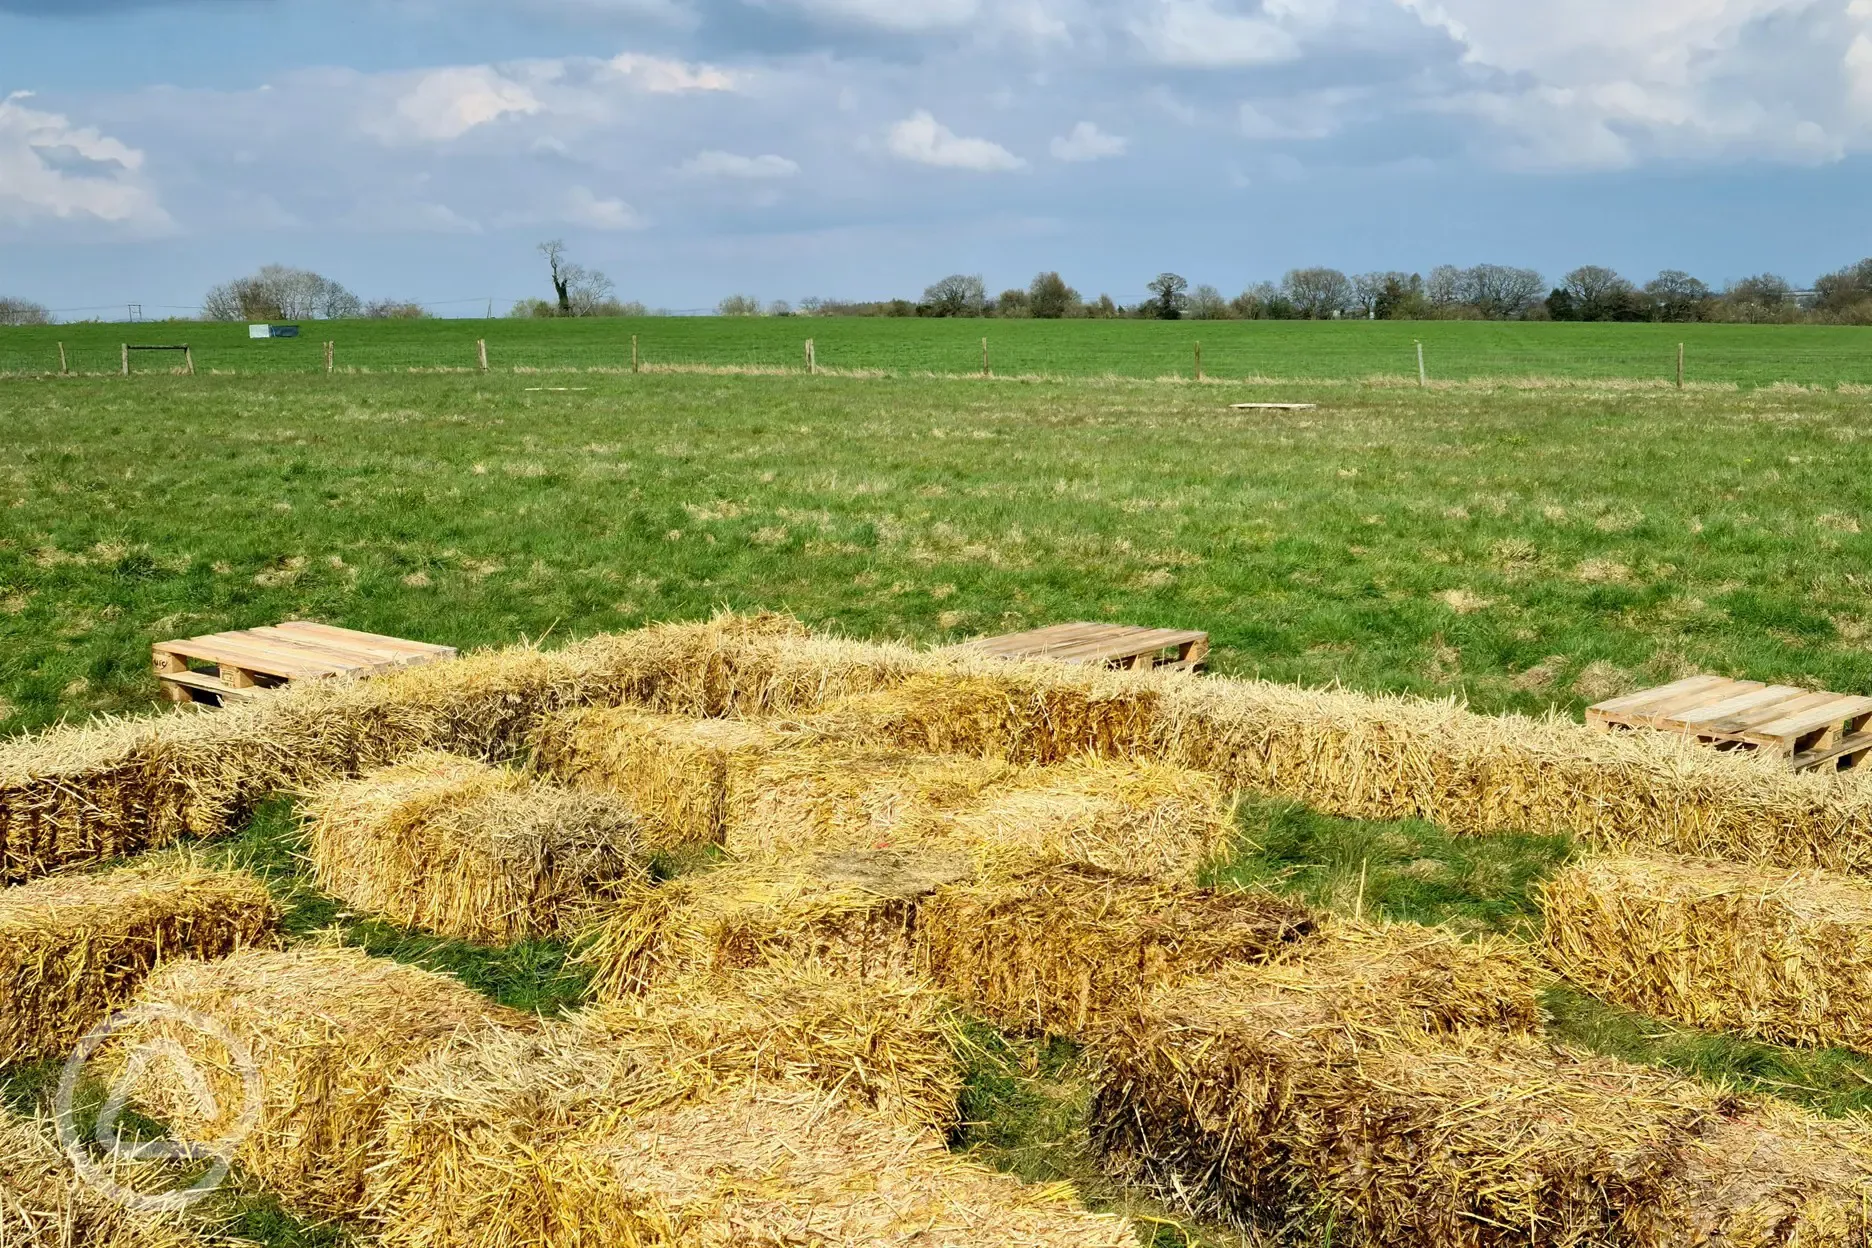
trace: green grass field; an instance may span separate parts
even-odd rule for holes
[[[1479,709],[1577,713],[1588,702],[1695,670],[1842,690],[1872,690],[1872,505],[1864,394],[1787,388],[1674,390],[1613,384],[1432,390],[1326,382],[1196,388],[1135,381],[593,374],[565,393],[499,374],[103,378],[0,382],[0,732],[31,730],[70,716],[154,709],[150,641],[296,617],[468,646],[563,638],[732,607],[789,609],[819,627],[931,642],[1084,617],[1202,628],[1215,635],[1214,669],[1229,674],[1466,698]],[[1343,912],[1527,935],[1539,924],[1532,887],[1577,848],[1556,838],[1461,839],[1429,824],[1353,822],[1249,795],[1240,850],[1215,871],[1221,882],[1269,884]],[[296,855],[297,821],[282,804],[214,853],[262,872],[289,905],[297,939],[340,940],[457,974],[501,1001],[551,1011],[570,1006],[582,986],[558,945],[483,951],[364,921],[313,890]],[[1833,1114],[1872,1109],[1872,1059],[1808,1052],[1673,1028],[1560,988],[1550,997],[1555,1039],[1779,1093]],[[1100,1202],[1124,1204],[1092,1171],[1079,1125],[1084,1059],[1065,1045],[983,1044],[958,1147],[1032,1178],[1075,1178]],[[330,1242],[250,1191],[229,1205],[244,1236],[276,1246]],[[0,1074],[0,1094],[21,1108],[45,1088],[46,1070]],[[1318,400],[1311,413],[1234,413],[1228,401]],[[1232,1241],[1163,1223],[1159,1243]],[[1370,326],[1318,326],[1319,335],[1377,332]]]
[[[321,373],[324,342],[333,341],[338,370],[394,371],[477,367],[475,342],[486,338],[492,370],[628,369],[633,335],[647,365],[804,370],[804,341],[814,338],[820,368],[893,374],[979,374],[982,337],[989,338],[991,367],[1003,376],[1191,378],[1199,342],[1206,377],[1324,380],[1417,376],[1416,342],[1423,341],[1429,376],[1441,381],[1523,377],[1674,380],[1678,343],[1685,345],[1688,380],[1701,384],[1761,385],[1783,382],[1823,386],[1872,384],[1872,327],[1524,324],[1456,322],[1216,322],[706,318],[566,321],[482,320],[305,323],[299,340],[251,341],[244,325],[175,322],[140,325],[92,324],[0,330],[0,374],[56,374],[62,341],[73,372],[117,373],[123,344],[190,344],[198,370],[262,374]],[[138,355],[133,369],[162,371],[181,363],[171,355]]]

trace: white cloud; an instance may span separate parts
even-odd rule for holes
[[[645,229],[649,223],[628,203],[616,198],[602,199],[585,186],[574,186],[567,197],[563,219],[569,223],[602,230],[617,231]]]
[[[1255,141],[1318,141],[1332,137],[1345,129],[1344,114],[1349,106],[1363,98],[1364,92],[1352,89],[1334,89],[1307,93],[1288,99],[1274,99],[1244,102],[1239,108],[1239,123],[1244,136]]]
[[[738,83],[734,74],[716,67],[638,54],[626,53],[613,58],[609,63],[611,69],[632,79],[646,91],[659,94],[672,94],[690,92],[724,92],[736,90]]]
[[[145,228],[168,227],[169,217],[140,177],[145,154],[91,128],[73,126],[65,116],[26,107],[27,92],[0,99],[0,220],[22,224],[40,218],[91,220]]]
[[[510,114],[531,115],[543,111],[542,102],[526,87],[506,77],[490,66],[463,66],[434,70],[423,75],[416,85],[397,100],[394,118],[372,121],[368,126],[381,137],[449,141]]]
[[[1216,8],[1212,0],[1154,0],[1150,17],[1131,22],[1130,31],[1154,61],[1165,65],[1195,68],[1224,68],[1252,66],[1291,61],[1300,55],[1299,43],[1283,26],[1262,16],[1225,12]]]
[[[917,33],[960,27],[975,21],[982,10],[981,0],[759,0],[768,6],[789,8],[828,23],[858,25],[896,32]]]
[[[800,171],[800,166],[792,160],[776,155],[748,156],[708,149],[686,160],[680,169],[683,174],[700,177],[720,177],[753,180],[773,180],[795,177]]]
[[[1049,148],[1055,159],[1066,162],[1087,162],[1122,156],[1128,148],[1128,139],[1104,133],[1094,122],[1079,122],[1068,135],[1053,138]]]
[[[989,172],[1009,171],[1024,167],[1026,162],[1000,145],[985,139],[960,137],[941,124],[926,110],[919,110],[910,117],[892,126],[888,138],[889,151],[902,159],[931,166]]]

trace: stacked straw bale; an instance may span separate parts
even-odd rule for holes
[[[631,1196],[592,1158],[636,1121],[682,1105],[715,1103],[755,1086],[801,1094],[797,1104],[838,1119],[853,1109],[926,1132],[954,1126],[961,1073],[955,1021],[933,993],[911,981],[883,978],[859,986],[806,967],[729,977],[549,1022],[535,1035],[500,1030],[464,1035],[404,1072],[386,1110],[381,1159],[369,1176],[368,1216],[388,1244],[444,1247],[663,1242],[654,1238],[605,1241],[600,1233],[622,1231],[594,1206]],[[654,1201],[654,1191],[629,1198]]]
[[[591,936],[580,956],[594,971],[594,992],[606,999],[626,998],[653,988],[769,965],[819,965],[861,981],[876,976],[921,976],[1005,1028],[1082,1035],[1130,1010],[1141,992],[1234,963],[1265,961],[1312,931],[1313,919],[1304,908],[1269,894],[1217,892],[1084,867],[1049,867],[1010,877],[977,878],[964,858],[897,851],[853,851],[788,862],[747,862],[684,878],[629,899]]]
[[[1039,862],[1083,863],[1118,870],[1187,878],[1223,849],[1233,833],[1232,809],[1214,778],[1187,769],[1077,757],[1046,768],[957,753],[927,754],[830,742],[818,734],[739,721],[699,721],[619,709],[580,712],[548,720],[539,734],[536,761],[558,778],[615,791],[646,819],[661,847],[715,843],[742,857],[767,857],[818,850],[918,846],[951,848],[1015,869]]]
[[[727,798],[732,778],[737,781],[757,761],[781,746],[782,736],[768,727],[744,720],[698,719],[620,707],[585,709],[551,717],[543,723],[534,740],[534,764],[562,782],[609,791],[625,799],[640,821],[646,847],[658,851],[725,843],[727,836]]]
[[[1266,970],[1240,970],[1166,990],[1107,1043],[1107,1069],[1093,1107],[1094,1142],[1114,1174],[1204,1215],[1279,1234],[1332,1232],[1333,1242],[1382,1248],[1678,1248],[1689,1243],[1759,1248],[1859,1248],[1872,1233],[1872,1132],[1863,1122],[1828,1122],[1776,1102],[1750,1102],[1667,1072],[1555,1050],[1538,1037],[1532,966],[1503,947],[1467,948],[1438,933],[1346,928]]]
[[[0,1118],[0,1244],[8,1248],[195,1248],[205,1242],[172,1220],[135,1215],[82,1181],[55,1142],[49,1124],[37,1124],[6,1116]]]
[[[410,1089],[429,1104],[426,1113],[399,1121],[386,1138],[390,1157],[378,1175],[408,1183],[373,1208],[382,1243],[388,1248],[743,1248],[749,1245],[811,1244],[825,1248],[974,1248],[988,1243],[1036,1248],[1133,1248],[1137,1235],[1125,1219],[1086,1213],[1066,1185],[1033,1187],[957,1160],[934,1131],[902,1125],[841,1104],[827,1104],[823,1094],[756,1083],[712,1099],[671,1104],[639,1114],[609,1114],[554,1129],[540,1127],[530,1105],[512,1127],[486,1114],[491,1107],[452,1087]],[[470,1126],[478,1128],[473,1149],[450,1147]]]
[[[1784,1043],[1865,1048],[1872,1043],[1872,885],[1821,871],[1798,872],[1678,857],[1588,859],[1559,872],[1541,886],[1547,955],[1561,973],[1601,997],[1631,1008],[1708,1029],[1729,1030]]]
[[[211,960],[269,940],[276,930],[281,912],[262,882],[243,872],[207,870],[190,864],[157,862],[96,875],[55,877],[0,891],[0,1066],[65,1055],[95,1026],[130,1000],[146,976],[161,962],[182,956]]]
[[[319,887],[365,911],[383,915],[395,923],[469,941],[503,946],[523,939],[567,934],[580,927],[598,903],[648,879],[634,817],[621,802],[606,795],[545,784],[516,771],[449,754],[427,753],[352,780],[339,781],[316,792],[307,804],[311,860]]]
[[[462,1034],[503,1027],[525,1030],[536,1026],[531,1017],[497,1006],[452,978],[344,949],[283,952],[249,951],[215,963],[176,961],[160,969],[146,983],[138,1000],[177,1012],[121,1031],[125,1046],[178,1046],[189,1062],[148,1062],[133,1090],[140,1104],[186,1139],[219,1139],[238,1121],[246,1096],[241,1057],[182,1017],[190,1014],[223,1027],[246,1046],[260,1078],[262,1108],[258,1127],[240,1143],[234,1160],[296,1208],[314,1215],[343,1215],[356,1209],[393,1082],[404,1069]],[[204,1080],[216,1114],[206,1115],[190,1076]]]
[[[579,706],[656,701],[691,714],[720,698],[730,655],[755,636],[800,635],[800,625],[783,617],[721,617],[708,623],[666,626],[579,643],[553,653],[519,646],[357,680],[308,681],[208,715],[192,711],[68,728],[0,744],[0,882],[16,883],[66,867],[119,857],[170,844],[180,836],[214,836],[234,829],[256,802],[277,793],[305,790],[428,750],[444,750],[493,761],[518,756],[545,716]]]

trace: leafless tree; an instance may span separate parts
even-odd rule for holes
[[[1353,305],[1355,294],[1352,282],[1343,272],[1328,268],[1309,268],[1290,271],[1282,281],[1282,292],[1304,319],[1329,319]]]
[[[1613,270],[1604,266],[1588,265],[1576,269],[1566,275],[1562,282],[1562,288],[1571,299],[1579,319],[1588,321],[1613,319],[1622,305],[1629,301],[1634,289],[1629,281]]]
[[[1441,265],[1432,269],[1424,288],[1425,299],[1433,308],[1448,309],[1462,302],[1463,271],[1455,265]]]
[[[1694,322],[1704,319],[1713,296],[1708,285],[1683,270],[1665,270],[1644,287],[1644,293],[1651,305],[1652,316],[1666,322]]]
[[[1189,298],[1187,315],[1192,319],[1203,320],[1216,320],[1231,319],[1232,311],[1228,302],[1214,285],[1202,284],[1197,286]]]
[[[35,302],[21,298],[0,296],[0,326],[24,326],[47,325],[54,323],[52,316],[47,308]]]
[[[210,320],[284,321],[347,318],[362,315],[363,306],[359,298],[341,284],[313,272],[279,265],[267,265],[252,275],[215,286],[204,296],[203,318]]]
[[[557,300],[558,314],[562,316],[588,316],[613,315],[611,308],[615,302],[615,284],[601,271],[588,269],[569,260],[563,240],[550,240],[538,245],[538,251],[549,262],[550,276]]]
[[[982,276],[957,274],[946,277],[926,288],[923,301],[938,317],[962,317],[982,315],[987,299],[985,282]]]
[[[717,306],[717,315],[728,317],[756,317],[762,315],[762,303],[757,297],[746,295],[731,295],[721,300]]]
[[[1545,290],[1544,279],[1538,271],[1501,265],[1485,264],[1462,271],[1459,282],[1459,301],[1471,305],[1483,316],[1490,319],[1511,319],[1523,316],[1539,301]]]

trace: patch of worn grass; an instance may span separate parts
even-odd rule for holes
[[[1872,1111],[1872,1056],[1842,1049],[1803,1049],[1678,1026],[1602,1002],[1571,985],[1558,985],[1545,993],[1545,1004],[1554,1019],[1549,1031],[1554,1040],[1627,1061],[1668,1068],[1747,1092],[1778,1096],[1834,1117]]]
[[[1289,800],[1250,797],[1241,804],[1242,848],[1210,874],[1214,884],[1265,885],[1335,912],[1372,919],[1446,925],[1468,933],[1499,932],[1530,936],[1538,929],[1539,911],[1533,897],[1533,885],[1573,855],[1569,838],[1528,836],[1460,837],[1423,821],[1370,822],[1328,816]]]

